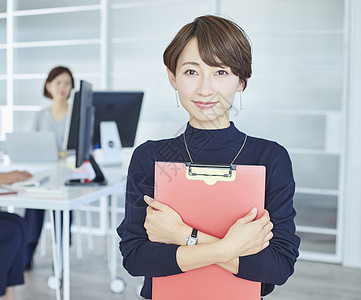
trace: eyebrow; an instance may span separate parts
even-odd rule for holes
[[[198,66],[199,68],[200,64],[196,62],[185,62],[179,67],[182,67],[186,65],[191,65]],[[223,66],[222,65],[218,66],[213,66],[216,68],[221,67],[219,68],[227,69],[231,69],[231,68],[227,66]]]
[[[181,66],[181,67],[185,65],[189,65],[200,66],[200,64],[196,62],[184,62]]]

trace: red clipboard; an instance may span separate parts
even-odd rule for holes
[[[219,238],[223,237],[234,222],[248,213],[253,207],[257,207],[258,211],[257,219],[263,215],[265,191],[265,178],[266,170],[265,166],[237,165],[231,171],[230,166],[192,165],[185,163],[155,162],[155,199],[168,205],[179,213],[185,223],[203,232]],[[153,278],[153,293],[152,300],[217,300],[221,299],[234,300],[259,300],[261,283],[240,279],[217,265],[212,265],[171,276]]]

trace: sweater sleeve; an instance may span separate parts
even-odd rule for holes
[[[152,277],[167,276],[182,273],[176,261],[176,252],[179,245],[158,243],[149,241],[144,225],[147,205],[143,199],[144,195],[154,196],[154,159],[152,159],[150,143],[147,142],[135,150],[129,167],[127,181],[125,211],[125,216],[123,221],[117,230],[118,233],[121,238],[120,245],[120,250],[123,256],[123,264],[125,269],[133,276],[141,276]]]
[[[281,149],[273,163],[267,171],[265,201],[265,208],[269,211],[271,220],[274,223],[273,236],[268,247],[256,254],[239,258],[239,268],[237,276],[238,277],[254,281],[258,281],[263,283],[262,290],[264,295],[273,290],[273,285],[283,285],[294,272],[294,265],[298,256],[298,249],[300,241],[299,237],[295,233],[295,229],[294,218],[296,213],[293,207],[293,199],[295,188],[295,183],[293,177],[291,162],[287,151],[282,147],[276,144]]]

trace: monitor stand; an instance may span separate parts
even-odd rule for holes
[[[67,186],[93,186],[106,185],[107,181],[102,172],[99,166],[96,162],[92,155],[90,155],[89,160],[93,169],[95,173],[95,177],[93,180],[75,179],[70,179],[65,182],[66,187]]]
[[[101,149],[102,165],[121,165],[123,161],[122,156],[122,146],[116,122],[112,121],[101,121],[100,124],[100,133]]]

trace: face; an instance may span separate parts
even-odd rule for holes
[[[72,83],[71,76],[67,73],[62,73],[56,77],[50,82],[47,83],[46,86],[47,91],[51,94],[53,100],[66,100],[69,98],[71,90],[72,90]]]
[[[216,129],[229,127],[229,110],[232,105],[236,92],[242,91],[244,84],[240,82],[239,77],[234,74],[229,67],[225,66],[219,67],[213,67],[208,65],[203,62],[200,56],[196,39],[192,39],[185,47],[181,53],[177,63],[176,76],[168,68],[167,70],[170,82],[174,89],[178,91],[179,99],[182,105],[190,115],[190,125],[196,128],[207,129]]]

